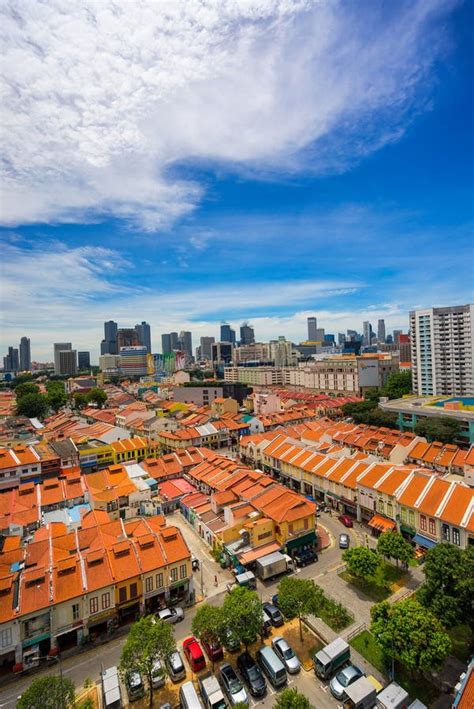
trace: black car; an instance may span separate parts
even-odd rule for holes
[[[237,666],[242,677],[247,685],[252,696],[261,698],[266,694],[267,688],[265,679],[258,665],[248,652],[243,652],[237,659]]]
[[[263,604],[263,609],[270,619],[273,626],[278,627],[284,624],[284,620],[282,615],[276,606],[271,603],[267,602]]]
[[[318,556],[316,552],[312,549],[303,549],[297,553],[294,557],[295,564],[299,567],[303,567],[318,560]]]

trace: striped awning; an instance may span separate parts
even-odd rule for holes
[[[380,515],[376,514],[371,519],[367,524],[372,527],[381,531],[392,531],[397,527],[395,522],[384,517]]]

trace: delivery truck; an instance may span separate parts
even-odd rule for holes
[[[314,659],[314,669],[317,676],[322,679],[327,679],[331,677],[344,665],[350,660],[350,647],[347,642],[341,638],[337,638],[315,654]]]
[[[262,581],[271,579],[277,576],[294,570],[294,565],[292,559],[287,555],[280,552],[274,552],[258,559],[256,563],[256,574]]]

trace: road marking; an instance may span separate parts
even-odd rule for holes
[[[320,688],[325,692],[329,691],[328,690],[328,687],[325,685],[319,684]]]

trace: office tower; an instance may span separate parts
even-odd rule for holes
[[[148,352],[145,346],[129,346],[120,348],[120,368],[122,375],[135,377],[136,376],[146,376],[148,372],[147,359]]]
[[[137,331],[133,328],[119,328],[117,332],[117,341],[118,351],[120,352],[121,348],[126,347],[132,347],[140,345],[138,336]]]
[[[185,353],[187,357],[192,358],[192,333],[189,331],[181,331],[178,339],[179,349]]]
[[[117,354],[118,352],[117,336],[118,332],[118,326],[116,322],[111,320],[104,323],[104,338],[101,342],[101,354]]]
[[[245,322],[240,327],[240,345],[249,345],[254,343],[255,339],[254,330],[252,326]]]
[[[10,346],[8,349],[8,353],[3,359],[3,370],[10,372],[16,372],[20,370],[19,351],[17,348]]]
[[[399,338],[402,333],[402,330],[394,330],[393,333],[393,342],[398,345],[399,343]]]
[[[81,370],[90,369],[90,352],[86,351],[81,351],[79,352],[78,353],[78,369]]]
[[[31,356],[30,339],[25,336],[21,338],[19,347],[20,371],[29,371],[31,368]]]
[[[318,342],[323,342],[325,339],[325,329],[323,328],[317,328],[316,331],[316,337],[315,341]]]
[[[380,319],[378,320],[377,333],[377,339],[379,343],[384,343],[386,338],[386,330],[385,323],[384,319]]]
[[[135,329],[137,333],[140,345],[145,346],[147,349],[148,353],[151,353],[151,329],[149,324],[143,321],[139,324],[135,325]]]
[[[474,304],[449,307],[410,311],[411,358],[413,379],[413,390],[419,395],[447,395],[470,396],[474,395]]]
[[[54,373],[58,375],[61,374],[60,369],[60,359],[59,355],[61,351],[72,351],[72,345],[69,341],[69,343],[54,343],[53,347],[54,351]]]
[[[162,353],[163,355],[167,355],[171,353],[172,352],[171,341],[171,337],[169,333],[163,333],[161,336],[162,349]]]
[[[200,338],[200,359],[207,359],[212,360],[212,346],[215,342],[215,337],[209,337],[205,336]]]
[[[317,329],[317,318],[315,317],[308,317],[307,319],[308,341],[314,342],[317,341],[316,333]]]
[[[170,336],[171,351],[178,350],[180,349],[179,344],[178,332],[172,332],[168,335]]]
[[[337,340],[337,342],[339,346],[343,346],[346,340],[346,335],[343,333],[338,333]]]
[[[326,333],[324,339],[325,342],[330,342],[335,344],[335,335],[333,334]]]
[[[274,363],[275,367],[293,366],[295,358],[293,352],[293,345],[291,341],[287,341],[284,336],[279,336],[278,340],[270,340],[270,358]]]
[[[212,360],[214,364],[229,364],[232,362],[233,352],[233,348],[231,343],[227,342],[216,342],[211,345]]]
[[[75,375],[77,372],[77,354],[76,350],[68,349],[58,350],[58,358],[59,370],[57,373],[60,375]],[[55,371],[56,374],[56,368]]]
[[[410,336],[407,334],[400,334],[398,348],[399,346],[399,362],[407,363],[411,361],[411,351]]]
[[[235,330],[232,329],[230,325],[226,323],[222,323],[220,329],[220,342],[226,342],[230,343],[235,346],[236,341]]]
[[[366,346],[370,346],[372,342],[372,332],[373,334],[371,323],[368,321],[364,321],[363,324],[363,344]]]

